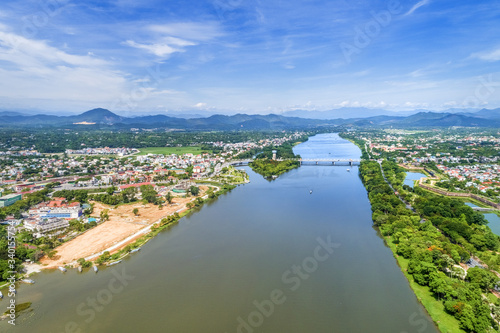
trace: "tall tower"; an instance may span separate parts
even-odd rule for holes
[[[277,151],[276,150],[272,150],[273,157],[271,158],[274,160],[276,160],[276,155]]]

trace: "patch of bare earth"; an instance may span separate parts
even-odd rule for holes
[[[74,262],[80,258],[84,258],[108,249],[108,248],[134,234],[145,227],[153,224],[159,220],[169,215],[173,214],[180,209],[185,208],[186,203],[194,198],[174,198],[171,205],[166,204],[161,210],[156,206],[152,204],[145,204],[139,203],[123,205],[114,208],[95,201],[93,216],[99,216],[101,211],[108,209],[109,220],[56,248],[57,254],[51,259],[45,256],[41,261],[45,268],[52,268]],[[137,216],[133,214],[133,208],[137,208],[139,211]],[[127,246],[124,243],[122,247]]]

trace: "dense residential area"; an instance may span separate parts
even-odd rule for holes
[[[0,156],[0,224],[10,228],[14,227],[20,244],[15,251],[18,270],[22,272],[21,265],[45,260],[45,265],[59,264],[63,266],[71,262],[57,257],[65,258],[63,250],[59,250],[62,244],[80,242],[80,247],[86,247],[83,234],[92,235],[88,231],[97,227],[97,233],[108,230],[116,234],[117,240],[137,231],[136,227],[120,223],[124,216],[131,223],[144,223],[151,228],[164,217],[202,204],[203,200],[210,200],[230,189],[233,185],[248,182],[248,176],[244,171],[233,167],[234,161],[252,158],[259,152],[275,149],[282,150],[281,146],[291,147],[291,143],[307,139],[306,132],[288,132],[275,135],[255,135],[256,139],[242,142],[226,142],[219,140],[208,143],[203,147],[195,146],[154,147],[141,149],[131,148],[99,148],[87,147],[76,150],[67,149],[63,154],[41,154],[33,148],[18,147],[4,151]],[[0,266],[0,279],[7,279],[7,266]],[[91,244],[100,243],[94,239]],[[266,154],[261,154],[260,158],[265,158]]]
[[[500,133],[492,130],[475,130],[457,129],[444,131],[428,130],[419,130],[415,131],[399,130],[373,131],[369,136],[361,135],[361,137],[366,143],[369,155],[375,158],[391,158],[403,165],[415,168],[427,168],[437,174],[442,176],[440,180],[436,185],[449,190],[459,192],[469,192],[484,195],[498,203],[500,192]]]

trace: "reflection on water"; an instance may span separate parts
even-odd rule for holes
[[[404,181],[404,185],[407,185],[411,187],[412,189],[414,186],[414,181],[424,177],[428,177],[425,174],[416,172],[406,172],[406,177]]]
[[[493,213],[485,213],[483,214],[487,221],[489,222],[488,225],[494,234],[495,233],[496,235],[500,235],[500,218],[497,214]],[[470,202],[466,202],[465,204],[470,207],[480,207]]]
[[[484,216],[489,222],[488,225],[494,234],[495,233],[496,235],[500,235],[500,217],[497,215],[493,213],[485,213]]]

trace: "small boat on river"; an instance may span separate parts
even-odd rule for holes
[[[120,260],[110,263],[107,264],[108,267],[111,266],[118,264],[122,262],[122,260]]]

